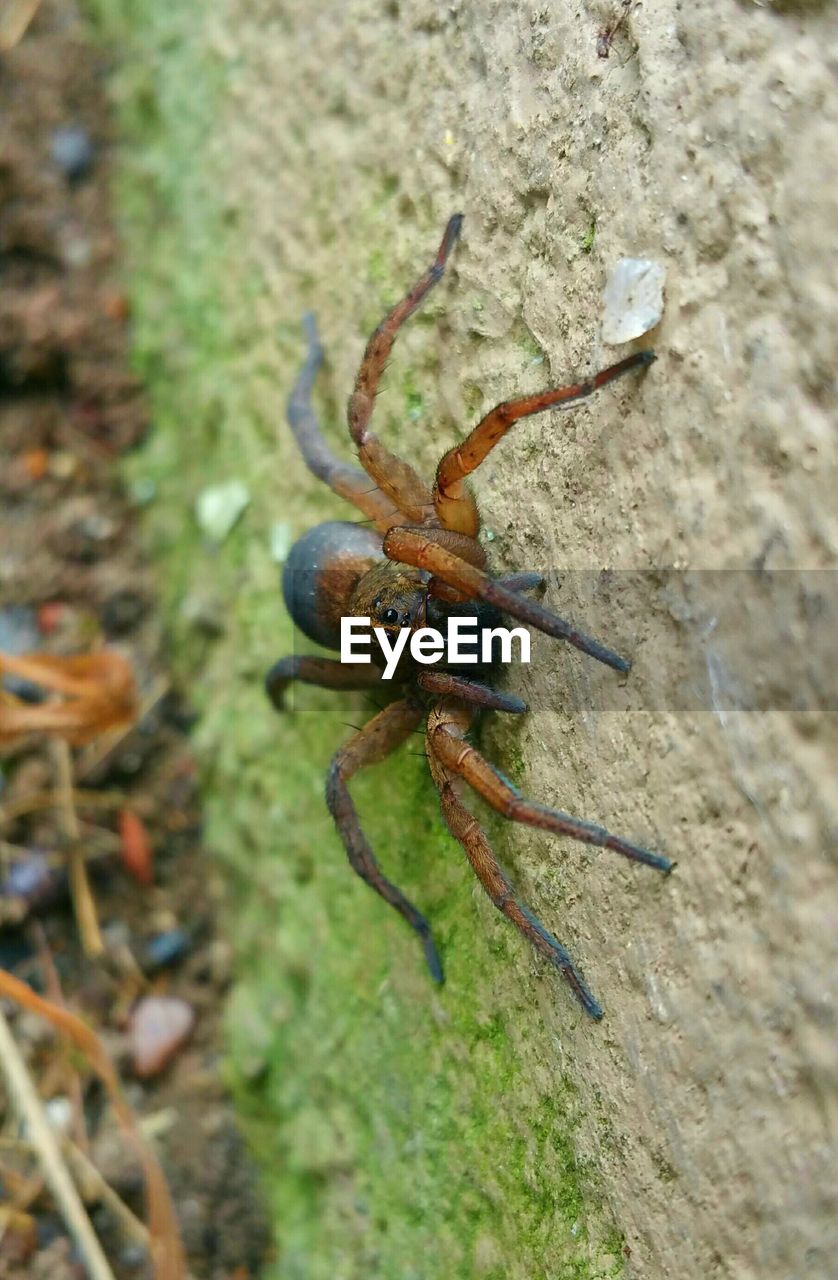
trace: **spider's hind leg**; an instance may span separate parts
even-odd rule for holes
[[[401,745],[418,726],[424,715],[424,708],[417,702],[405,699],[385,707],[339,749],[331,763],[327,784],[327,803],[347,852],[350,863],[359,876],[401,915],[421,939],[430,974],[438,984],[444,981],[443,967],[427,920],[383,874],[362,830],[347,784],[360,769],[379,762]]]
[[[614,851],[629,859],[668,874],[674,866],[670,859],[634,844],[602,827],[523,797],[493,765],[473,747],[463,741],[462,732],[456,721],[448,722],[443,718],[431,725],[429,720],[428,740],[435,757],[452,776],[459,776],[497,812],[509,820],[571,838],[584,843]]]
[[[459,734],[466,731],[471,717],[469,712],[453,709],[450,704],[441,703],[429,719],[427,746],[432,775],[439,791],[443,817],[451,833],[461,844],[478,879],[495,907],[511,921],[541,955],[562,974],[587,1014],[598,1021],[603,1016],[601,1007],[589,989],[566,949],[518,898],[508,877],[500,866],[484,832],[477,820],[466,808],[457,794],[457,777],[454,771],[447,768],[436,751],[436,730],[442,725],[449,725],[456,733],[460,748],[463,744]]]
[[[543,957],[558,969],[587,1013],[597,1021],[604,1015],[601,1007],[587,986],[566,949],[518,899],[508,878],[500,866],[479,823],[465,807],[449,784],[441,788],[440,797],[443,816],[450,831],[463,847],[471,865],[491,901],[519,930]]]

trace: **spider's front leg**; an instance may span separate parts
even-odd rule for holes
[[[418,701],[405,699],[386,707],[353,736],[334,756],[329,772],[327,784],[327,803],[347,852],[351,866],[374,890],[400,914],[420,937],[429,969],[434,980],[441,984],[444,980],[442,964],[427,920],[383,874],[364,835],[347,783],[362,768],[379,762],[401,745],[419,725],[424,715],[424,709]]]
[[[333,690],[350,691],[370,689],[378,686],[381,682],[381,672],[373,664],[343,663],[335,659],[313,655],[289,655],[277,661],[265,676],[265,690],[276,711],[285,711],[285,696],[288,686],[295,681]]]
[[[480,529],[480,520],[475,500],[465,487],[464,480],[480,465],[513,425],[523,418],[552,409],[561,409],[588,396],[634,369],[648,367],[656,358],[652,350],[643,350],[629,356],[583,381],[499,404],[476,425],[464,441],[447,452],[438,465],[433,495],[435,509],[440,524],[445,528],[474,538]]]
[[[399,303],[392,309],[370,337],[365,350],[348,407],[348,421],[351,438],[357,447],[360,462],[376,486],[392,500],[407,522],[420,524],[433,515],[433,494],[411,465],[389,451],[368,429],[380,380],[400,327],[413,314],[436,283],[441,279],[448,259],[460,234],[463,216],[455,213],[449,220],[434,262]]]
[[[371,487],[368,476],[365,472],[337,457],[330,448],[320,429],[312,402],[312,396],[315,380],[324,358],[314,315],[308,312],[301,321],[308,346],[307,354],[287,402],[287,418],[308,469],[319,479],[325,482],[334,492],[354,505],[381,531],[388,528],[398,514],[392,502],[376,487]]]
[[[444,544],[451,538],[451,531],[445,530],[393,527],[386,534],[383,543],[384,554],[390,559],[426,570],[466,598],[481,600],[553,637],[566,640],[576,648],[621,673],[629,672],[630,663],[565,620],[520,594],[520,590],[511,590],[507,582],[493,579],[479,566],[468,562]]]

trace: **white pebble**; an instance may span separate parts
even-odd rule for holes
[[[282,563],[287,559],[292,543],[292,528],[289,522],[283,521],[272,524],[270,531],[270,551],[272,560],[277,563]]]
[[[250,493],[245,484],[237,479],[204,489],[198,496],[196,503],[196,518],[203,533],[213,541],[221,542],[226,538],[250,503]]]
[[[609,344],[619,344],[641,336],[659,323],[663,310],[663,289],[666,269],[659,263],[652,260],[623,258],[618,261],[609,276],[603,294],[602,340]]]
[[[45,1104],[45,1110],[52,1128],[63,1134],[69,1133],[73,1119],[73,1109],[69,1098],[58,1096],[48,1100]]]

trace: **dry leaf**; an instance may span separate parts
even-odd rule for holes
[[[62,696],[64,700],[51,700],[38,704],[30,704],[0,689],[0,745],[8,745],[31,733],[53,734],[73,745],[82,745],[110,729],[136,720],[138,706],[137,691],[132,669],[126,659],[112,650],[99,653],[61,657],[44,654],[12,655],[0,652],[0,676],[6,673],[28,680]]]

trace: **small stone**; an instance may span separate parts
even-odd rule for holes
[[[620,344],[641,336],[659,323],[663,310],[663,289],[665,278],[665,268],[654,260],[623,258],[618,261],[609,276],[603,294],[602,340],[609,344]]]
[[[276,563],[282,563],[287,559],[292,543],[292,529],[290,523],[286,521],[281,521],[273,524],[270,530],[270,552],[272,560]]]
[[[149,477],[144,477],[136,480],[131,484],[129,492],[134,503],[139,506],[147,506],[153,502],[157,496],[158,491],[156,482]]]
[[[45,1104],[45,1110],[52,1128],[63,1134],[69,1133],[73,1122],[73,1108],[69,1098],[58,1096],[48,1100]]]
[[[0,882],[0,897],[21,900],[27,909],[38,909],[50,906],[58,900],[66,890],[67,879],[65,870],[51,865],[46,853],[38,848],[28,850],[25,857],[19,857],[9,863]]]
[[[133,1010],[129,1031],[134,1072],[139,1078],[146,1079],[157,1075],[167,1066],[189,1038],[195,1025],[195,1013],[187,1002],[178,998],[150,996],[140,1000]]]
[[[150,937],[143,946],[141,961],[144,971],[153,973],[162,968],[173,966],[186,956],[191,946],[191,937],[184,929],[174,928]]]
[[[196,502],[196,518],[203,533],[213,541],[221,543],[228,536],[250,503],[250,492],[244,483],[235,479],[228,482],[204,489],[199,495]]]
[[[51,141],[51,153],[54,162],[68,180],[72,182],[82,180],[90,171],[94,162],[95,149],[89,134],[81,125],[69,125],[57,128],[53,133]]]
[[[0,609],[0,651],[13,656],[20,656],[40,648],[40,638],[36,611],[28,606],[11,605]],[[36,702],[41,701],[44,695],[40,687],[30,681],[14,675],[4,675],[0,680],[2,687],[15,695],[28,701]]]
[[[184,620],[204,634],[213,638],[223,635],[226,628],[226,617],[224,609],[220,601],[197,590],[185,596],[180,607],[180,613]]]
[[[101,931],[108,951],[115,951],[129,946],[131,938],[130,928],[124,920],[112,920],[103,925]]]
[[[125,588],[117,591],[110,595],[103,606],[101,615],[103,628],[109,636],[118,636],[125,635],[136,627],[148,611],[148,600],[141,594],[134,590]]]

